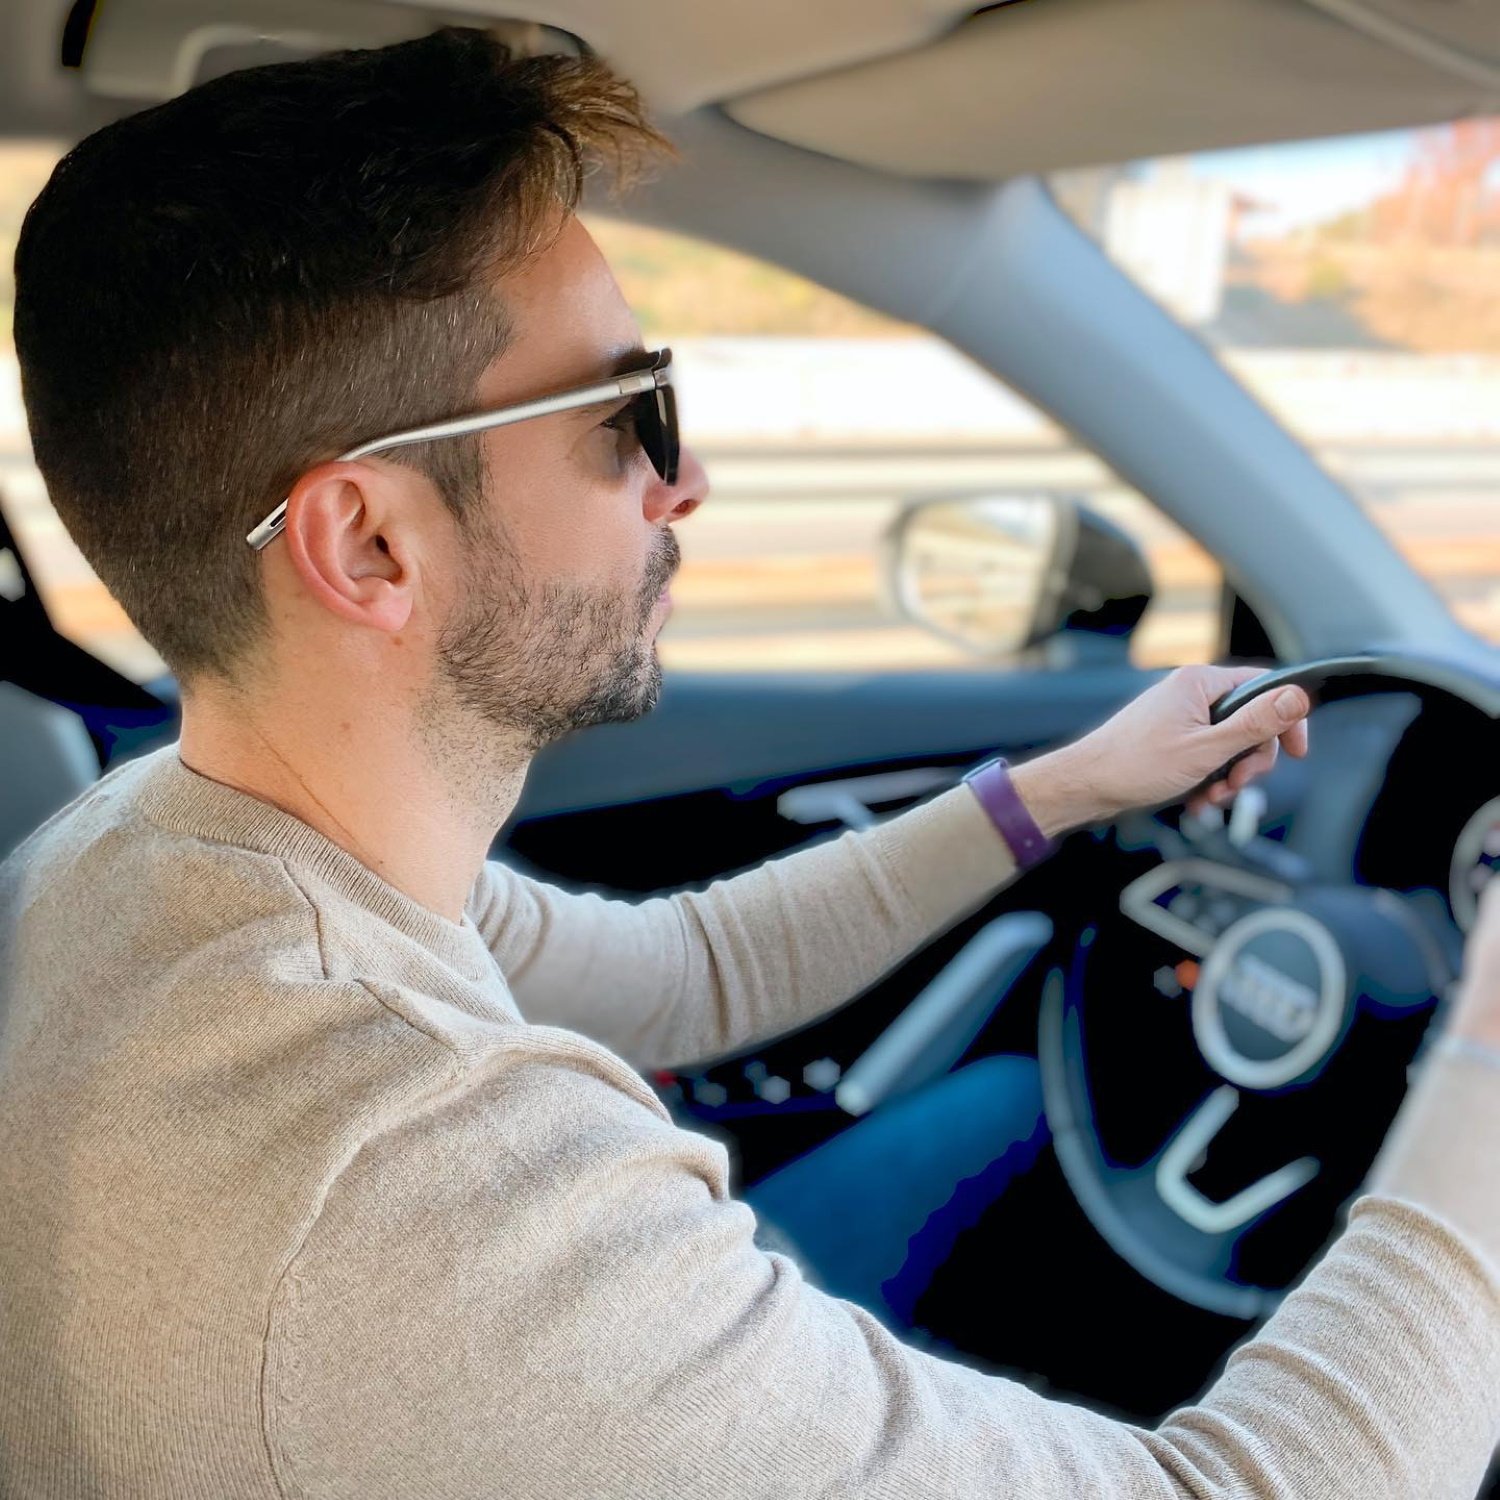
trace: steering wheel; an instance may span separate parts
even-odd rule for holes
[[[1310,879],[1290,850],[1267,839],[1237,844],[1202,820],[1191,835],[1152,819],[1148,866],[1121,891],[1119,909],[1081,927],[1069,961],[1047,976],[1039,1020],[1039,1053],[1046,1110],[1061,1168],[1082,1209],[1108,1244],[1148,1279],[1189,1304],[1249,1321],[1268,1314],[1335,1229],[1339,1211],[1357,1191],[1407,1088],[1408,1068],[1457,970],[1463,939],[1450,917],[1396,891]],[[1408,657],[1362,656],[1316,661],[1268,673],[1236,688],[1213,706],[1217,723],[1254,698],[1292,683],[1306,688],[1315,708],[1329,692],[1345,698],[1409,690],[1446,692],[1500,719],[1500,690],[1453,665]],[[1121,838],[1116,842],[1140,856],[1146,840]],[[1130,991],[1132,966],[1143,982]]]

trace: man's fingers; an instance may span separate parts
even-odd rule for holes
[[[1230,788],[1235,791],[1241,790],[1252,780],[1270,771],[1275,763],[1278,741],[1272,740],[1234,765],[1227,778]]]
[[[1279,738],[1295,728],[1310,710],[1311,705],[1307,693],[1299,687],[1290,686],[1258,696],[1236,712],[1218,728],[1232,754]]]
[[[1268,669],[1264,666],[1232,666],[1216,664],[1202,668],[1182,670],[1199,670],[1207,674],[1212,696],[1216,698],[1235,687],[1265,675]]]
[[[1297,758],[1302,758],[1307,755],[1309,744],[1307,722],[1304,718],[1280,735],[1280,743],[1287,753]]]

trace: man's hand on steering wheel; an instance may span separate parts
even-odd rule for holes
[[[1111,821],[1127,810],[1162,806],[1187,796],[1189,810],[1226,803],[1244,786],[1273,767],[1280,746],[1295,757],[1306,756],[1308,744],[1306,718],[1312,706],[1306,690],[1292,686],[1254,698],[1220,724],[1211,723],[1211,707],[1234,687],[1265,674],[1262,668],[1206,666],[1181,667],[1146,691],[1081,740],[1014,769],[1017,790],[1044,832]]]

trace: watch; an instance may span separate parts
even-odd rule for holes
[[[961,779],[971,788],[1011,851],[1020,870],[1029,869],[1049,856],[1056,848],[1055,842],[1044,834],[1024,804],[1015,788],[1005,758],[996,757],[973,768]]]

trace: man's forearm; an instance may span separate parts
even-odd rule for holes
[[[1015,860],[969,787],[956,787],[876,826],[782,856],[698,892],[685,892],[637,903],[566,893],[492,864],[474,916],[528,1020],[582,1030],[643,1068],[701,1061],[807,1024],[861,992],[914,950],[1002,887],[1015,873]]]
[[[671,1041],[693,1059],[717,1055],[810,1022],[862,992],[896,964],[1006,886],[1018,871],[1013,852],[970,787],[960,785],[868,830],[789,854],[711,888],[708,893],[668,897],[691,932],[689,945],[708,949],[711,990],[684,990]],[[1014,768],[1012,780],[1027,809],[1048,838],[1098,819],[1101,810],[1083,760],[1068,746]]]
[[[695,945],[705,951],[707,992],[702,984],[685,989],[664,1041],[678,1063],[715,1056],[807,1024],[862,992],[910,954],[1008,883],[1016,872],[1015,860],[969,787],[956,787],[878,826],[778,858],[701,893],[669,897]]]

